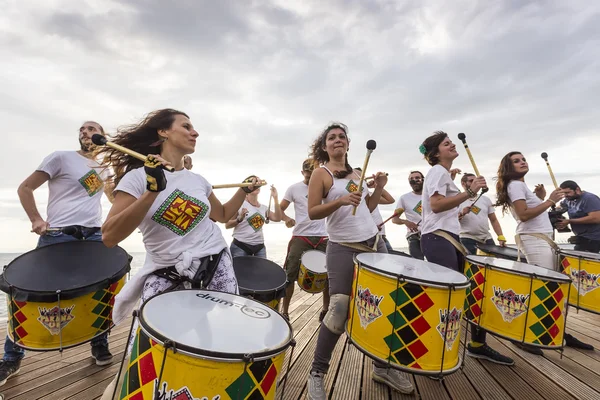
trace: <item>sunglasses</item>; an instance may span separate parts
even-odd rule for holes
[[[418,179],[410,179],[409,182],[411,184],[421,183],[423,180],[420,178],[416,178]]]

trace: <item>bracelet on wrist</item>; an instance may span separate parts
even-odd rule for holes
[[[476,197],[476,193],[469,188],[467,188],[466,191],[469,196],[469,197],[473,198],[471,197]]]
[[[556,202],[550,198],[548,198],[547,201],[551,201],[550,202],[554,204],[552,205],[556,205]]]
[[[500,235],[496,238],[498,238],[498,241],[502,241],[506,242],[506,238],[502,235]]]

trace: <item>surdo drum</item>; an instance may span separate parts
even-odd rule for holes
[[[233,258],[233,265],[239,288],[240,294],[266,304],[273,309],[277,309],[280,300],[285,294],[285,288],[287,281],[287,277],[285,271],[277,264],[267,259],[253,256],[242,256]]]
[[[299,272],[297,281],[300,288],[309,293],[320,293],[325,289],[327,281],[326,256],[324,252],[317,250],[308,250],[302,254]]]

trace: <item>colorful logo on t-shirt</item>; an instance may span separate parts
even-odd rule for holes
[[[247,218],[247,221],[251,227],[252,227],[255,232],[261,229],[265,222],[265,220],[261,214],[257,212]]]
[[[358,191],[358,185],[352,180],[350,180],[347,185],[346,188],[347,191],[351,193]]]
[[[179,190],[175,190],[161,205],[153,215],[152,220],[166,227],[178,235],[183,236],[193,229],[206,215],[210,207],[203,202],[191,196],[189,196]]]
[[[414,212],[420,215],[422,215],[422,202],[421,199],[413,209]]]
[[[480,213],[481,209],[478,207],[474,205],[472,205],[471,208],[471,212],[475,214],[476,215],[478,215]]]
[[[80,184],[82,185],[90,197],[94,196],[96,194],[101,190],[103,186],[103,182],[101,178],[96,171],[92,169],[85,175],[79,179]]]

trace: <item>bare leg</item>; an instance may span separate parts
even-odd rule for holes
[[[290,283],[286,289],[285,297],[284,297],[282,302],[281,313],[284,314],[288,314],[289,310],[289,306],[294,292],[294,282]]]

